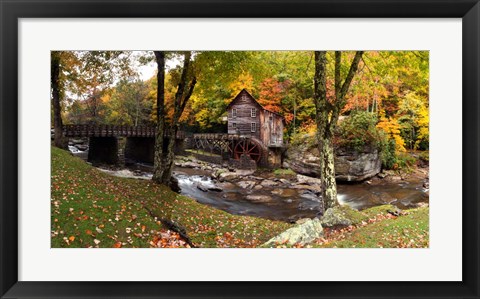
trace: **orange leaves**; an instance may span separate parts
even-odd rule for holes
[[[113,248],[121,248],[122,247],[122,243],[120,242],[116,242],[113,246]]]
[[[87,220],[88,219],[90,218],[86,215],[84,215],[80,217],[76,217],[76,220],[83,221]]]
[[[232,247],[236,248],[241,247],[255,247],[259,245],[260,245],[260,241],[254,238],[250,240],[245,240],[241,238],[235,237],[235,231],[231,232],[226,232],[221,235],[216,235],[215,240],[217,247],[227,248]]]
[[[91,235],[94,233],[92,231],[87,229],[85,232],[87,235]]]
[[[75,240],[75,236],[71,236],[67,239],[71,242],[73,242]]]
[[[286,95],[289,84],[290,85],[289,81],[280,82],[276,79],[272,78],[267,78],[262,82],[260,86],[259,97],[258,102],[266,109],[275,112],[282,112],[282,100]]]
[[[152,246],[150,247],[159,248],[173,248],[186,247],[190,247],[181,237],[178,233],[168,230],[167,231],[163,231],[154,236],[152,240],[148,243]]]

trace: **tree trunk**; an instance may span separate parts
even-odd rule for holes
[[[338,204],[337,197],[337,191],[335,177],[334,152],[333,141],[333,133],[341,111],[346,103],[345,98],[359,64],[363,51],[356,52],[348,73],[343,83],[342,83],[340,70],[342,57],[342,51],[335,51],[335,68],[334,72],[335,92],[335,97],[334,101],[329,101],[327,97],[326,79],[327,69],[327,60],[325,51],[315,51],[314,97],[316,109],[317,140],[320,157],[320,172],[321,192],[324,205],[324,210],[331,208]]]
[[[165,125],[165,109],[164,105],[165,101],[164,95],[165,83],[165,52],[161,51],[154,51],[154,53],[156,58],[157,66],[157,121],[155,141],[154,154],[154,171],[153,175],[152,180],[157,183],[161,183],[164,181],[162,180],[164,169],[164,147]]]
[[[163,169],[162,180],[163,184],[168,185],[170,185],[174,162],[175,157],[174,152],[174,148],[176,137],[177,130],[177,126],[174,124],[172,124],[168,131],[168,139],[167,148],[164,159],[163,163],[164,171]]]
[[[174,110],[172,122],[168,129],[168,141],[164,155],[163,165],[162,184],[169,185],[172,183],[171,178],[174,162],[175,155],[174,152],[174,148],[176,140],[176,136],[178,129],[178,123],[189,99],[194,89],[196,83],[196,79],[194,76],[187,89],[188,74],[190,70],[190,66],[191,52],[187,52],[185,55],[182,73],[174,101]]]
[[[164,72],[165,60],[165,56],[164,52],[155,51],[155,55],[157,59],[158,74],[157,75],[158,84],[157,95],[157,113],[158,117],[156,137],[154,163],[155,162],[153,180],[158,183],[164,184],[169,186],[171,183],[171,178],[175,156],[174,153],[175,140],[178,127],[178,122],[193,91],[196,81],[195,77],[192,80],[187,91],[186,89],[188,76],[190,69],[190,64],[191,52],[187,52],[185,56],[183,68],[180,80],[175,97],[173,118],[168,128],[165,123],[164,92],[164,82],[165,76]],[[167,141],[165,144],[165,131],[167,131]]]
[[[65,139],[63,135],[63,124],[61,116],[60,93],[59,79],[60,71],[60,58],[58,52],[52,52],[51,57],[51,77],[52,99],[53,112],[54,126],[54,146],[64,149],[66,149],[68,144]]]
[[[337,189],[335,177],[334,154],[334,148],[332,142],[332,138],[325,138],[322,142],[322,146],[319,148],[322,152],[321,157],[322,155],[324,161],[323,166],[322,172],[323,182],[322,195],[324,199],[324,210],[333,207],[338,204],[337,197]]]
[[[326,65],[327,63],[325,51],[315,51],[315,58],[314,94],[316,110],[317,141],[320,157],[319,161],[320,165],[320,171],[321,193],[325,210],[332,207],[337,204],[336,191],[335,174],[333,157],[333,149],[331,141],[331,136],[329,128],[329,115],[332,110],[331,104],[327,101],[326,76]],[[335,79],[337,80],[337,75]]]

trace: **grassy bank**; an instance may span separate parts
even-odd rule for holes
[[[198,203],[192,199],[180,195],[163,186],[156,185],[149,181],[114,177],[101,172],[78,158],[71,156],[69,152],[52,147],[51,157],[52,161],[51,186],[51,223],[52,247],[183,247],[187,245],[178,234],[171,232],[159,219],[170,219],[183,228],[195,246],[204,247],[256,247],[291,226],[286,223],[245,216],[236,216]]]
[[[357,219],[361,219],[356,224],[348,227],[333,229],[325,229],[325,236],[312,244],[312,247],[359,248],[359,247],[372,248],[429,248],[429,207],[423,207],[404,211],[398,216],[394,216],[387,212],[389,206],[382,206],[380,207],[372,208],[358,213]]]

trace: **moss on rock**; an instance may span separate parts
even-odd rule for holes
[[[395,206],[391,205],[383,205],[374,207],[361,211],[356,210],[347,205],[341,206],[336,206],[327,210],[321,218],[321,222],[324,227],[345,226],[353,225],[357,225],[379,214],[385,214],[389,213],[394,214],[400,214],[402,211]]]

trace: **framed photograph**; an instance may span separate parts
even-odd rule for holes
[[[32,1],[1,1],[1,136],[1,222],[0,289],[2,298],[199,297],[379,297],[414,298],[422,297],[479,298],[478,197],[479,1],[263,1],[248,2],[222,1]]]

